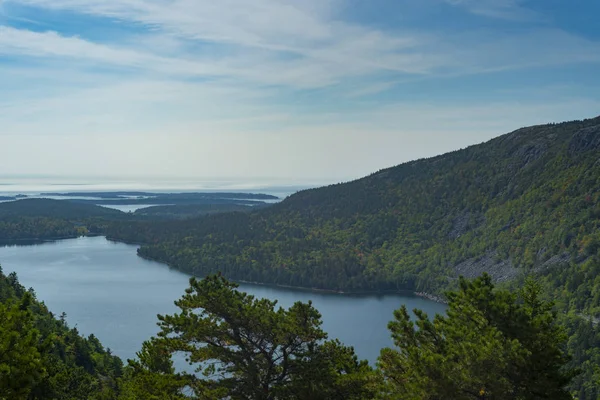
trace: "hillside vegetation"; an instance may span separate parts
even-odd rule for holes
[[[196,217],[200,216],[228,212],[248,212],[268,206],[268,204],[249,205],[237,204],[185,204],[181,205],[154,206],[139,209],[134,212],[134,216],[141,216],[150,217],[156,219],[183,219]]]
[[[451,285],[459,275],[474,277],[487,270],[496,280],[508,280],[526,272],[548,272],[556,265],[572,262],[579,263],[595,255],[600,245],[599,221],[600,173],[600,118],[589,120],[524,128],[482,144],[433,158],[406,163],[352,182],[300,192],[267,209],[248,214],[230,213],[188,221],[159,224],[116,224],[108,232],[111,237],[146,243],[140,250],[140,255],[165,262],[199,276],[219,271],[230,278],[278,284],[347,291],[403,289],[436,292]]]
[[[19,283],[15,274],[4,275],[0,267],[0,348],[0,399],[20,400],[89,399],[111,399],[116,396],[118,381],[123,372],[123,362],[117,357],[113,356],[109,350],[104,348],[96,337],[91,335],[87,338],[82,337],[76,329],[68,327],[64,314],[57,318],[51,313],[43,302],[37,300],[33,289],[27,290]]]

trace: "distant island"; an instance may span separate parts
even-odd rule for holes
[[[234,193],[224,192],[184,192],[180,193],[164,192],[160,193],[154,192],[128,191],[111,191],[107,192],[68,192],[64,193],[54,192],[41,193],[41,196],[68,197],[93,197],[105,199],[114,199],[118,198],[129,199],[162,198],[166,197],[173,198],[191,198],[214,199],[242,199],[265,200],[280,200],[277,196],[259,193],[250,193],[238,192]]]
[[[154,218],[155,219],[185,219],[200,216],[228,212],[245,212],[254,211],[268,206],[270,204],[262,203],[253,205],[237,204],[191,204],[169,205],[163,205],[141,208],[132,213],[134,216]]]
[[[90,204],[114,206],[121,205],[203,205],[226,204],[245,205],[250,206],[266,204],[266,201],[276,201],[280,199],[276,196],[266,194],[244,193],[208,192],[206,193],[197,192],[183,193],[164,193],[129,191],[123,191],[119,192],[79,192],[57,193],[41,193],[41,196],[63,197],[67,200],[73,202]]]

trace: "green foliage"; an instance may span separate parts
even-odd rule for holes
[[[28,241],[61,239],[68,238],[74,238],[86,233],[85,228],[81,228],[66,220],[41,217],[13,217],[0,220],[0,241],[7,243],[11,243],[14,241],[20,241],[24,240]]]
[[[180,219],[191,218],[206,215],[228,212],[248,212],[267,207],[268,204],[247,205],[231,203],[223,204],[194,204],[172,205],[168,205],[147,207],[139,209],[134,212],[134,216],[142,216],[151,217],[154,219]]]
[[[66,201],[43,199],[24,199],[11,202],[0,203],[0,241],[7,243],[25,240],[52,240],[78,237],[89,233],[87,226],[93,221],[101,221],[124,218],[128,215],[119,211],[93,205],[77,204]]]
[[[582,373],[574,379],[572,388],[579,400],[595,400],[600,398],[600,307],[600,253],[590,256],[586,255],[585,261],[572,261],[549,269],[536,278],[545,289],[546,296],[554,301],[560,313],[558,318],[569,334],[568,349],[573,358],[570,365],[581,369]]]
[[[380,359],[380,366],[387,383],[387,398],[392,399],[528,399],[572,399],[566,388],[575,373],[565,367],[568,361],[564,348],[567,337],[564,331],[556,322],[556,315],[552,310],[552,304],[541,301],[541,287],[530,279],[518,294],[504,290],[495,290],[489,276],[485,276],[471,282],[461,279],[458,292],[448,292],[449,306],[447,316],[436,316],[432,322],[421,310],[415,310],[416,322],[411,321],[406,306],[395,312],[395,320],[389,324],[396,348],[383,350]]]
[[[32,299],[30,294],[25,294],[19,302],[12,300],[0,305],[0,346],[0,399],[26,399],[32,388],[41,380],[45,373],[42,357],[38,349],[39,339],[39,333],[34,327],[33,316],[29,309]]]
[[[122,381],[121,388],[120,400],[136,400],[140,399],[151,400],[181,400],[190,399],[185,394],[185,387],[190,382],[189,378],[181,374],[176,374],[169,350],[161,343],[154,339],[144,343],[141,351],[137,353],[137,360],[129,360],[129,366]]]
[[[57,399],[74,400],[85,399],[100,400],[115,399],[117,394],[117,380],[122,374],[122,361],[105,349],[93,335],[86,339],[80,336],[76,329],[69,329],[63,316],[56,320],[43,303],[36,301],[34,291],[26,291],[19,283],[14,273],[4,277],[0,270],[0,349],[0,399],[23,399],[34,400]]]
[[[182,392],[186,387],[192,392],[187,395],[193,398],[271,399],[368,399],[374,395],[374,373],[365,361],[358,361],[353,350],[336,341],[326,341],[327,335],[321,328],[321,316],[311,304],[297,303],[287,310],[276,306],[276,301],[255,298],[237,290],[237,285],[219,276],[211,276],[202,280],[190,279],[191,286],[176,304],[182,311],[177,315],[159,316],[161,331],[158,338],[146,343],[140,355],[141,362],[133,364],[132,379],[139,382],[152,381],[146,398],[160,398],[160,390],[165,390],[168,398],[178,399],[177,384]],[[202,378],[192,374],[175,374],[165,354],[183,353]]]

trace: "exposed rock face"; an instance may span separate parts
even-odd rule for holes
[[[495,282],[503,282],[515,278],[520,272],[519,268],[515,268],[510,260],[495,261],[496,252],[488,252],[487,254],[479,258],[475,258],[467,260],[455,266],[454,269],[457,276],[463,276],[466,278],[472,279],[480,276],[484,273],[488,273]]]
[[[415,292],[414,294],[419,297],[425,298],[434,301],[438,303],[447,304],[448,304],[447,300],[443,297],[424,292]]]
[[[520,147],[515,153],[515,157],[521,162],[520,169],[535,161],[542,157],[545,153],[547,149],[547,144],[543,141],[537,141],[539,142],[529,143]]]
[[[571,140],[569,146],[569,151],[572,153],[576,153],[595,150],[600,150],[600,125],[596,125],[586,128],[582,129],[575,134]]]
[[[456,217],[453,221],[453,225],[451,230],[448,235],[452,239],[456,239],[468,232],[479,227],[485,223],[485,217],[480,213],[474,213],[466,211]]]
[[[553,267],[553,266],[568,263],[571,259],[571,257],[569,253],[564,253],[556,255],[553,256],[537,267],[535,269],[536,272],[542,272],[547,269]]]

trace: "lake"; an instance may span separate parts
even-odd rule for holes
[[[0,246],[0,263],[5,274],[16,271],[23,286],[33,287],[39,300],[43,300],[52,312],[57,315],[66,311],[68,323],[85,335],[94,334],[117,355],[125,359],[134,357],[144,341],[158,332],[156,315],[173,313],[178,311],[173,302],[181,296],[188,285],[189,275],[178,271],[161,264],[139,258],[136,253],[137,246],[111,242],[102,237],[85,237],[74,239],[24,246]],[[391,339],[386,327],[394,310],[405,304],[411,309],[420,307],[431,315],[444,312],[446,306],[424,299],[408,295],[342,295],[289,289],[247,284],[241,284],[240,289],[256,296],[278,300],[281,306],[288,307],[297,301],[312,301],[323,317],[323,327],[329,334],[330,338],[339,338],[344,344],[354,346],[359,357],[375,362],[381,348],[391,345]]]

